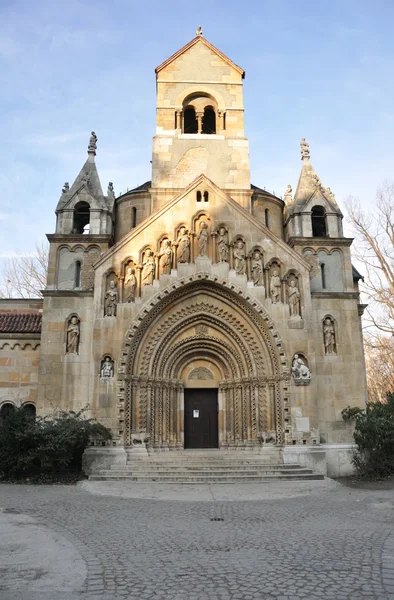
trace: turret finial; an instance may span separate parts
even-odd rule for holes
[[[96,155],[97,143],[97,136],[93,130],[91,133],[91,134],[88,147],[88,154],[93,154],[94,157]]]
[[[196,31],[196,36],[201,36],[203,35],[202,28],[203,27],[199,26],[198,27]]]
[[[301,149],[301,160],[305,161],[303,160],[309,161],[310,156],[309,145],[303,137],[300,143]]]

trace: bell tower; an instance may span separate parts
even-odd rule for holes
[[[158,209],[201,174],[205,175],[221,188],[229,193],[245,207],[249,205],[251,195],[250,184],[249,148],[244,129],[243,80],[246,72],[205,39],[199,26],[195,38],[156,68],[157,87],[156,134],[153,140],[152,179],[152,195],[153,211]]]

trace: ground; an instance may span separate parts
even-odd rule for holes
[[[321,482],[185,486],[96,482],[84,482],[74,486],[0,485],[0,600],[109,600],[128,599],[153,600],[352,600],[365,599],[394,600],[394,492],[391,485],[369,489],[346,486],[327,479]]]

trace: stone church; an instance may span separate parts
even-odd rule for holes
[[[244,131],[243,69],[211,44],[198,28],[196,37],[156,68],[156,133],[153,139],[151,180],[117,197],[111,181],[104,193],[96,165],[97,137],[93,131],[88,146],[88,158],[72,185],[65,184],[56,208],[56,232],[47,235],[50,245],[48,279],[42,300],[4,300],[0,302],[0,409],[4,416],[11,405],[25,404],[42,414],[57,407],[77,410],[88,405],[88,413],[111,429],[114,437],[105,447],[99,441],[86,452],[89,469],[124,462],[129,454],[203,448],[264,453],[270,446],[279,449],[282,461],[310,465],[327,474],[343,474],[350,464],[352,433],[341,417],[341,410],[348,405],[364,406],[366,390],[358,282],[361,276],[352,266],[350,250],[352,240],[343,236],[341,210],[330,188],[324,186],[311,164],[309,144],[301,139],[301,173],[296,186],[288,185],[283,199],[251,183],[248,142]]]

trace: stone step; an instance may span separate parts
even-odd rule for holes
[[[144,476],[166,476],[170,475],[175,477],[192,476],[201,476],[205,475],[210,476],[216,476],[249,475],[264,475],[295,474],[299,473],[308,474],[314,473],[311,469],[303,469],[295,470],[279,468],[270,470],[254,468],[250,469],[237,469],[226,471],[221,469],[207,470],[203,468],[194,470],[182,469],[184,470],[176,470],[171,468],[160,470],[156,470],[148,469],[139,471],[122,469],[118,468],[119,469],[103,470],[99,470],[97,474]]]
[[[121,475],[107,474],[105,475],[95,474],[88,477],[92,481],[115,481],[120,480],[134,482],[149,482],[172,483],[237,483],[260,482],[269,482],[281,480],[291,480],[295,481],[308,480],[323,480],[325,476],[314,473],[299,473],[294,473],[281,475],[247,476],[243,475],[237,476],[230,475],[226,476],[209,476],[207,475],[199,477],[195,476],[182,477],[164,476],[159,475],[155,476],[145,476]]]
[[[268,464],[266,465],[260,463],[252,464],[238,464],[230,465],[214,464],[208,465],[204,464],[196,465],[190,465],[186,464],[182,465],[175,465],[171,463],[160,465],[149,463],[145,465],[137,465],[133,464],[119,465],[112,465],[109,470],[116,471],[129,471],[135,472],[156,471],[171,470],[175,472],[184,471],[189,471],[191,472],[203,470],[210,471],[216,471],[220,470],[224,472],[229,472],[255,469],[268,471],[285,470],[293,470],[300,469],[299,465]]]

